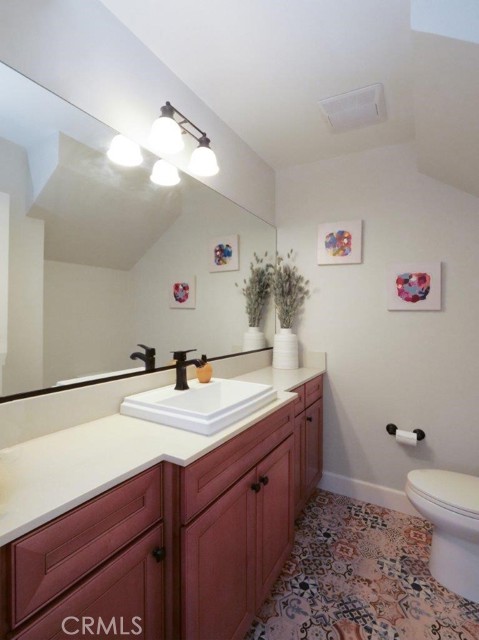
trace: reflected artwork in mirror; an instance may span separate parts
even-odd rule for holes
[[[156,368],[170,365],[172,350],[196,348],[210,358],[240,352],[248,322],[243,297],[235,283],[246,277],[254,253],[274,255],[276,248],[275,228],[195,179],[180,171],[181,183],[166,188],[149,180],[157,156],[142,148],[143,163],[136,167],[123,167],[111,162],[106,155],[116,131],[0,62],[1,95],[0,100],[0,403],[19,394],[33,394],[68,384],[145,371],[129,358],[140,342],[156,349]],[[239,271],[210,272],[209,248],[212,237],[238,236]],[[186,272],[196,283],[195,308],[172,308],[169,303],[171,282]],[[270,346],[274,336],[274,314],[271,304],[262,326]]]

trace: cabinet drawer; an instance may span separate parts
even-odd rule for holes
[[[77,581],[159,519],[162,513],[162,469],[160,465],[105,493],[18,540],[11,545],[12,588],[11,593],[11,626],[15,627],[23,620]]]
[[[182,523],[186,523],[211,502],[221,495],[224,491],[288,436],[293,430],[293,403],[290,403],[246,430],[237,436],[185,468],[181,470],[182,509],[181,516]]]
[[[91,638],[99,640],[106,640],[110,638],[140,638],[144,640],[162,640],[164,636],[162,618],[162,603],[164,588],[164,563],[158,563],[152,552],[157,548],[163,546],[163,524],[152,529],[68,593],[51,607],[47,608],[40,616],[12,636],[11,640],[61,640],[71,638]]]
[[[305,383],[305,407],[308,407],[317,400],[322,397],[323,393],[323,376],[319,376]]]
[[[304,411],[305,407],[305,385],[302,385],[292,390],[292,392],[297,393],[298,395],[294,402],[294,415],[297,416]]]

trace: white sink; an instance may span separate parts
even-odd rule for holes
[[[120,413],[134,417],[206,435],[211,435],[258,410],[276,399],[278,393],[269,385],[234,380],[214,378],[209,383],[203,384],[195,380],[189,381],[190,390],[176,391],[173,385],[156,389],[126,397],[121,404]]]

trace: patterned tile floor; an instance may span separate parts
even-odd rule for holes
[[[431,577],[427,567],[432,527],[425,520],[324,491],[318,489],[297,524],[294,548],[268,599],[256,616],[254,624],[244,640],[479,640],[479,606],[446,590]]]

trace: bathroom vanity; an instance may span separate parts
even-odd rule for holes
[[[282,376],[296,395],[281,390],[274,402],[213,437],[193,434],[117,414],[84,426],[98,458],[107,453],[110,431],[125,439],[126,448],[149,448],[150,463],[144,462],[144,470],[129,473],[129,478],[53,518],[45,514],[41,526],[31,525],[25,533],[1,546],[1,617],[0,636],[13,640],[34,640],[86,635],[96,637],[132,636],[147,639],[223,640],[243,637],[292,549],[294,518],[300,512],[320,478],[322,467],[322,376],[311,370],[298,370],[288,375],[268,368],[239,377],[265,383]],[[75,434],[61,433],[38,439],[39,445],[49,438],[63,439],[71,447]],[[83,426],[72,429],[78,436]],[[83,473],[88,473],[87,457]],[[74,480],[64,477],[66,485]]]
[[[143,629],[145,638],[164,637],[165,570],[164,555],[166,540],[164,486],[168,472],[162,464],[157,466],[12,543],[4,551],[4,560],[7,565],[7,592],[9,596],[10,627],[14,629],[12,637],[24,640],[35,640],[79,634],[83,618],[91,616],[95,619],[94,632],[99,636],[97,619],[100,615],[107,626],[113,618],[117,634],[135,631],[138,625]]]

